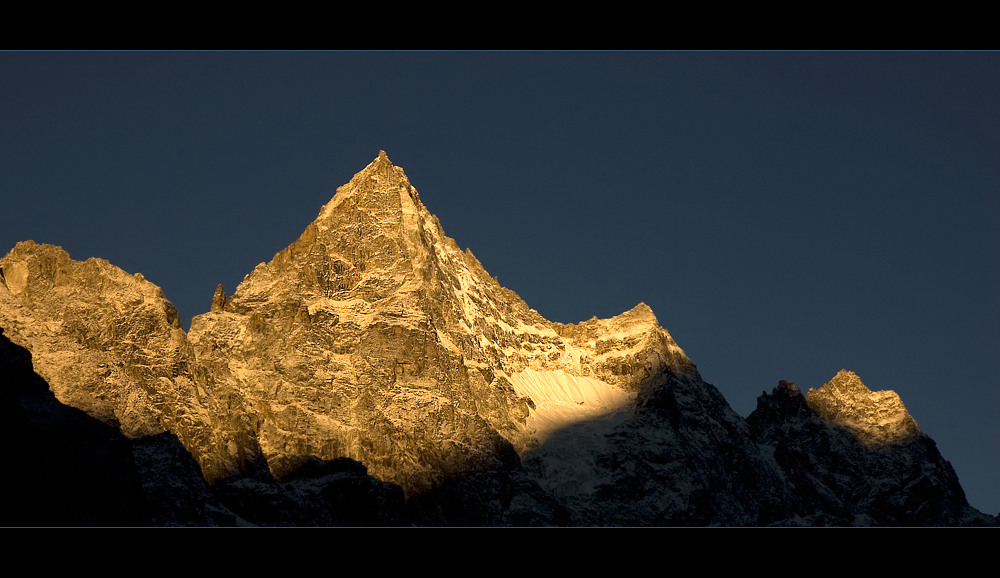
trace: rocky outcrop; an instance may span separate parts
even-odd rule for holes
[[[224,288],[220,283],[217,287],[212,300],[210,310],[212,312],[219,312],[223,310],[226,302],[226,296]]]
[[[6,274],[0,289],[0,325],[11,340],[31,351],[35,368],[59,400],[121,430],[131,439],[172,431],[194,456],[208,480],[224,478],[263,463],[246,415],[241,392],[224,387],[199,364],[178,319],[177,312],[158,287],[138,273],[131,275],[101,259],[74,260],[61,248],[29,241],[18,243],[0,262]]]

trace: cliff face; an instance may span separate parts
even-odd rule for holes
[[[610,320],[592,320],[574,325],[549,323],[487,273],[469,251],[461,251],[423,204],[402,170],[382,154],[341,188],[296,242],[250,273],[229,298],[216,297],[214,311],[194,318],[189,335],[198,359],[229,387],[246,393],[260,445],[274,474],[281,476],[307,457],[349,457],[365,463],[373,475],[397,483],[411,496],[429,492],[446,482],[487,471],[521,472],[517,455],[538,446],[555,428],[627,408],[644,386],[670,372],[694,372],[694,367],[644,304]]]
[[[118,428],[128,437],[135,438],[166,432],[174,432],[197,459],[208,480],[216,480],[243,470],[259,460],[259,451],[242,409],[241,392],[221,388],[195,359],[194,352],[178,320],[176,309],[164,296],[159,287],[145,280],[141,274],[131,275],[101,259],[74,262],[62,248],[23,241],[0,260],[4,280],[0,284],[0,325],[13,342],[30,350],[36,370],[60,401]]]
[[[481,376],[464,365],[460,349],[446,345],[447,332],[437,330],[455,315],[455,292],[437,286],[455,281],[456,272],[441,270],[440,258],[458,259],[466,275],[465,256],[455,248],[446,254],[439,225],[422,206],[400,170],[383,155],[343,187],[296,242],[253,271],[218,310],[194,318],[189,336],[198,356],[221,379],[246,395],[258,438],[273,472],[282,475],[309,456],[328,458],[347,456],[365,462],[374,474],[402,484],[410,493],[426,491],[442,479],[493,466],[511,451],[497,431],[513,431],[518,399],[498,387],[492,396],[476,396],[476,389],[488,387]],[[476,403],[482,397],[491,397],[490,409],[480,414]]]
[[[883,468],[873,452],[912,443],[933,449],[895,395],[869,392],[853,374],[841,373],[828,385],[805,396],[775,391],[747,421],[739,417],[699,372],[644,303],[615,317],[567,324],[549,322],[488,274],[469,250],[462,251],[425,207],[404,173],[382,153],[340,189],[295,242],[255,268],[229,296],[220,285],[207,313],[195,317],[186,335],[158,286],[100,260],[74,261],[61,248],[24,242],[0,260],[0,326],[13,343],[30,350],[34,367],[60,401],[114,427],[131,440],[137,471],[153,503],[170,505],[152,519],[185,524],[184,510],[199,501],[212,503],[212,515],[189,518],[189,523],[329,524],[351,520],[378,523],[493,524],[666,525],[898,522],[920,500],[907,498],[891,515],[860,513],[884,509],[880,498],[858,499],[857,486],[831,481],[872,475],[905,480],[896,493],[917,496],[928,487],[941,489],[941,497],[921,520],[955,520],[965,501],[955,480],[913,473],[951,470],[928,456],[902,458]],[[204,488],[170,468],[189,451],[208,483]],[[343,495],[364,508],[349,512]]]

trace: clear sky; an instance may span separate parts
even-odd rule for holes
[[[1000,52],[296,52],[0,52],[0,254],[26,239],[60,245],[76,260],[97,256],[160,285],[185,319],[208,310],[217,282],[231,293],[245,274],[296,239],[336,189],[384,150],[407,174],[448,235],[473,251],[489,271],[551,321],[572,322],[618,314],[643,300],[737,412],[747,416],[761,393],[787,378],[804,389],[819,387],[843,367],[856,372],[871,389],[894,389],[956,469],[972,505],[990,514],[1000,513],[1000,301]]]

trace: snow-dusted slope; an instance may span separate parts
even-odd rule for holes
[[[531,400],[532,408],[524,426],[538,442],[544,442],[552,433],[577,423],[599,420],[612,414],[625,411],[634,399],[635,394],[610,385],[596,378],[575,376],[562,370],[540,371],[528,368],[508,377],[517,393]]]

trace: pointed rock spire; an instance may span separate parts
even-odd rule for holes
[[[390,177],[392,170],[395,166],[388,157],[385,151],[380,149],[377,156],[369,165],[366,170],[359,173],[359,175],[364,173],[370,171],[381,177]]]
[[[223,286],[220,282],[217,287],[213,296],[210,312],[219,312],[223,310],[225,305],[226,299],[227,297]]]

